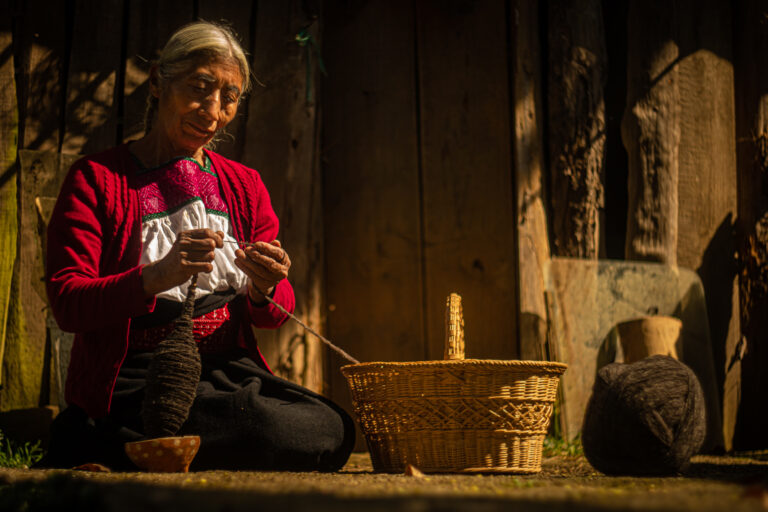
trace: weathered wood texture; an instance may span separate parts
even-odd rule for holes
[[[601,0],[556,0],[548,3],[549,72],[548,77],[549,151],[553,254],[560,256],[596,259],[599,255],[601,235],[600,215],[604,202],[604,150],[606,135],[604,88],[606,81],[606,53]]]
[[[768,317],[764,314],[768,307],[768,68],[755,64],[755,56],[768,54],[768,26],[764,23],[768,15],[768,4],[758,0],[748,0],[734,5],[734,25],[740,28],[734,32],[734,53],[736,100],[736,136],[738,156],[739,232],[741,325],[744,338],[733,349],[726,352],[725,367],[725,391],[724,414],[726,420],[735,419],[735,424],[725,423],[726,440],[732,435],[735,449],[761,449],[766,447],[765,433],[768,429],[768,414],[765,407],[765,391],[768,387],[768,378],[765,370],[768,366]]]
[[[17,178],[18,110],[14,75],[13,40],[10,16],[2,16],[0,20],[0,233],[0,385],[5,385],[5,376],[2,365],[5,353],[7,329],[10,308],[19,305],[15,297],[11,295],[11,290],[17,251]],[[0,12],[10,12],[10,0],[0,0]]]
[[[123,9],[123,0],[77,0],[75,4],[71,49],[69,59],[65,122],[61,152],[87,154],[113,147],[117,141],[118,107],[117,75],[122,72],[121,56]]]
[[[467,358],[509,359],[517,357],[516,292],[515,244],[514,240],[515,210],[510,133],[506,11],[502,2],[458,2],[416,1],[420,131],[423,244],[425,290],[424,301],[428,359],[441,359],[444,349],[445,298],[453,291],[463,297]]]
[[[25,184],[37,179],[30,169],[20,166],[18,180],[18,222],[17,251],[8,322],[8,341],[3,361],[5,377],[4,386],[0,393],[0,409],[5,410],[22,407],[34,407],[48,402],[50,395],[49,349],[45,324],[45,302],[40,301],[41,274],[36,278],[35,265],[40,261],[35,256],[40,249],[36,237],[37,225],[25,217]],[[66,5],[62,3],[50,4],[46,2],[32,1],[17,5],[16,28],[14,35],[15,53],[20,56],[15,76],[20,106],[19,147],[59,151],[61,133],[60,126],[63,109],[63,97],[65,80],[66,43]],[[40,12],[46,12],[46,16],[40,16]]]
[[[642,1],[631,0],[628,17],[627,104],[622,123],[622,138],[629,157],[629,198],[626,246],[626,259],[654,261],[677,264],[678,211],[677,187],[678,183],[678,155],[680,139],[680,100],[678,70],[675,64],[679,56],[675,30],[674,2],[663,0]]]
[[[509,20],[513,79],[511,93],[514,109],[512,113],[513,135],[514,173],[516,205],[518,305],[519,316],[518,320],[519,354],[522,359],[544,360],[548,355],[548,312],[545,274],[550,254],[547,230],[544,165],[543,113],[542,108],[541,51],[539,45],[539,2],[520,0],[512,3]]]
[[[258,4],[268,9],[269,1],[256,2],[252,0],[231,0],[224,2],[217,0],[197,0],[197,15],[198,19],[224,24],[232,29],[239,40],[241,45],[249,56],[253,53],[252,43],[254,6]],[[226,128],[226,134],[221,135],[215,147],[216,152],[236,161],[240,161],[242,156],[245,142],[245,127],[248,116],[248,102],[252,95],[246,95],[241,101],[237,115]],[[257,95],[261,92],[258,84],[254,82],[253,86]],[[256,67],[256,61],[254,57],[252,66]],[[280,53],[278,49],[275,53]]]
[[[424,359],[427,354],[423,322],[422,255],[420,224],[419,166],[417,108],[415,92],[414,16],[412,3],[405,1],[377,0],[372,2],[343,4],[332,1],[324,5],[324,53],[328,74],[324,89],[323,126],[323,196],[328,320],[328,332],[332,340],[362,361],[403,361]],[[346,362],[334,354],[328,357],[328,378],[333,398],[351,411],[346,382],[338,370]],[[358,448],[365,446],[359,437]]]
[[[194,4],[187,0],[133,0],[130,4],[127,32],[130,36],[127,39],[125,70],[123,123],[122,130],[124,140],[132,140],[143,137],[147,95],[149,91],[148,76],[151,63],[157,56],[171,34],[182,25],[193,20]]]
[[[738,209],[735,134],[734,75],[732,60],[732,24],[731,3],[716,0],[687,0],[679,2],[677,19],[679,35],[680,60],[676,66],[679,95],[680,148],[678,154],[678,226],[677,263],[684,267],[695,269],[701,278],[705,289],[713,352],[717,373],[718,387],[722,390],[727,354],[732,354],[740,336],[740,328],[733,225]],[[719,415],[720,411],[708,407],[708,413]],[[722,444],[722,439],[712,440]],[[732,417],[725,424],[732,424]]]
[[[30,149],[58,151],[60,146],[60,122],[63,109],[62,101],[65,82],[64,67],[67,59],[66,50],[66,2],[48,2],[44,0],[31,0],[26,2],[21,2],[21,14],[17,22],[20,26],[17,32],[21,40],[21,62],[17,63],[22,75],[17,77],[17,86],[22,107],[20,110],[23,130],[20,134],[20,146]]]
[[[563,161],[589,174],[578,183],[592,183],[601,138],[599,117],[602,74],[598,51],[590,46],[602,29],[582,18],[599,6],[587,0],[564,21],[538,2],[515,0],[508,2],[329,1],[311,31],[321,48],[330,76],[319,77],[314,59],[307,75],[307,52],[294,36],[311,21],[313,2],[180,0],[158,2],[115,0],[100,3],[83,0],[55,4],[13,1],[14,50],[0,52],[5,70],[12,52],[16,57],[22,147],[87,152],[142,135],[149,63],[173,29],[194,18],[229,18],[252,54],[258,83],[235,124],[236,141],[221,143],[222,152],[261,171],[282,222],[281,237],[295,262],[291,275],[303,319],[323,331],[325,314],[331,338],[362,360],[409,360],[441,357],[444,294],[452,290],[464,294],[469,356],[541,358],[554,355],[548,339],[548,306],[545,270],[549,257],[545,188],[541,64],[550,62],[555,85],[572,84],[550,98],[552,119],[575,119],[570,148],[552,131],[552,155],[570,155],[551,161],[561,177],[571,170],[557,167]],[[622,129],[629,152],[630,186],[627,257],[685,264],[698,270],[706,287],[713,338],[722,366],[737,352],[730,231],[734,213],[733,128],[728,129],[729,104],[729,8],[724,2],[682,0],[671,2],[630,3],[628,18],[628,106]],[[277,335],[260,333],[268,356],[279,371],[316,389],[329,387],[347,405],[346,385],[337,370],[343,361],[328,355],[326,377],[321,375],[323,349],[290,323]],[[583,219],[561,237],[581,242],[591,258],[600,245],[592,208],[569,214]],[[762,226],[759,197],[739,211],[749,227]],[[750,323],[749,345],[755,373],[763,358],[757,335],[760,325]],[[40,283],[17,280],[10,297],[35,297]],[[32,276],[36,259],[30,255],[18,265],[18,274]],[[323,90],[323,120],[317,104],[305,100],[310,76],[314,101]],[[23,315],[7,313],[17,334],[26,331]],[[546,53],[539,48],[539,27],[550,24]],[[752,193],[749,174],[742,173],[742,197]],[[31,346],[20,336],[13,349],[21,353]],[[40,402],[40,384],[23,392]],[[598,185],[592,184],[591,207],[599,203]],[[729,373],[724,384],[728,390],[739,389]],[[553,183],[554,202],[559,205],[558,186]],[[35,176],[20,176],[26,187]],[[754,122],[742,113],[743,127]],[[538,16],[553,13],[547,24]]]
[[[257,85],[249,102],[244,137],[247,142],[242,154],[242,162],[259,170],[271,196],[273,206],[281,222],[280,240],[291,256],[290,278],[296,295],[296,315],[315,330],[324,332],[322,300],[323,252],[321,202],[321,183],[318,145],[319,139],[317,103],[306,98],[309,86],[315,99],[320,75],[317,67],[318,59],[315,47],[299,45],[295,38],[308,25],[314,42],[320,46],[320,27],[317,13],[307,12],[302,1],[272,1],[259,2],[257,24],[254,28],[256,37],[252,60],[253,71],[263,85]],[[320,392],[323,384],[323,350],[318,340],[296,323],[290,322],[278,330],[257,332],[260,346],[270,364],[278,374]],[[307,58],[312,66],[308,75]]]
[[[52,402],[58,404],[58,391],[55,362],[47,333],[47,301],[44,279],[44,264],[45,260],[44,231],[47,214],[50,210],[66,173],[76,157],[72,155],[62,155],[56,152],[23,150],[19,154],[20,166],[18,275],[19,279],[18,293],[23,305],[24,338],[8,348],[14,350],[13,354],[7,353],[4,363],[7,374],[6,386],[0,391],[0,409],[4,410],[42,405]]]

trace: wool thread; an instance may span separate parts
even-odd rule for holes
[[[161,341],[155,349],[148,369],[144,399],[142,407],[142,418],[145,435],[149,438],[172,436],[176,435],[188,416],[196,395],[201,373],[201,359],[193,333],[193,323],[194,299],[196,290],[197,274],[191,280],[183,306],[181,315],[176,322],[173,330],[165,340]]]
[[[691,369],[676,359],[658,354],[630,364],[614,363],[605,366],[598,372],[586,412],[582,432],[582,442],[585,455],[590,463],[601,472],[611,475],[670,475],[681,471],[701,448],[706,435],[706,415],[704,397],[699,381]]]

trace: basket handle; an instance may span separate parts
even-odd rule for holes
[[[447,298],[445,319],[446,323],[446,330],[444,360],[463,360],[465,353],[464,324],[461,297],[455,293],[451,293]]]

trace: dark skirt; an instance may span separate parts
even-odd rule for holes
[[[331,401],[305,388],[271,374],[243,353],[233,357],[202,355],[202,374],[196,397],[188,418],[177,435],[199,435],[202,439],[200,449],[191,466],[191,470],[225,469],[236,470],[336,471],[346,463],[355,441],[354,423],[346,412]],[[124,443],[144,438],[141,416],[141,409],[148,366],[152,353],[129,353],[120,370],[114,391],[110,413],[106,418],[94,420],[87,417],[83,410],[75,406],[68,407],[54,420],[49,451],[39,466],[46,467],[71,467],[90,462],[101,463],[115,470],[131,470],[136,469],[124,453]]]

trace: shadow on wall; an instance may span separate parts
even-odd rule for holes
[[[733,304],[736,291],[735,284],[738,267],[733,251],[724,249],[736,247],[735,242],[735,225],[732,214],[728,214],[723,220],[713,235],[702,256],[702,263],[696,270],[706,291],[706,304],[709,323],[716,377],[718,388],[722,390],[725,382],[726,350],[729,330],[734,326],[738,328],[739,318],[733,318],[733,313],[738,311],[738,304]]]

